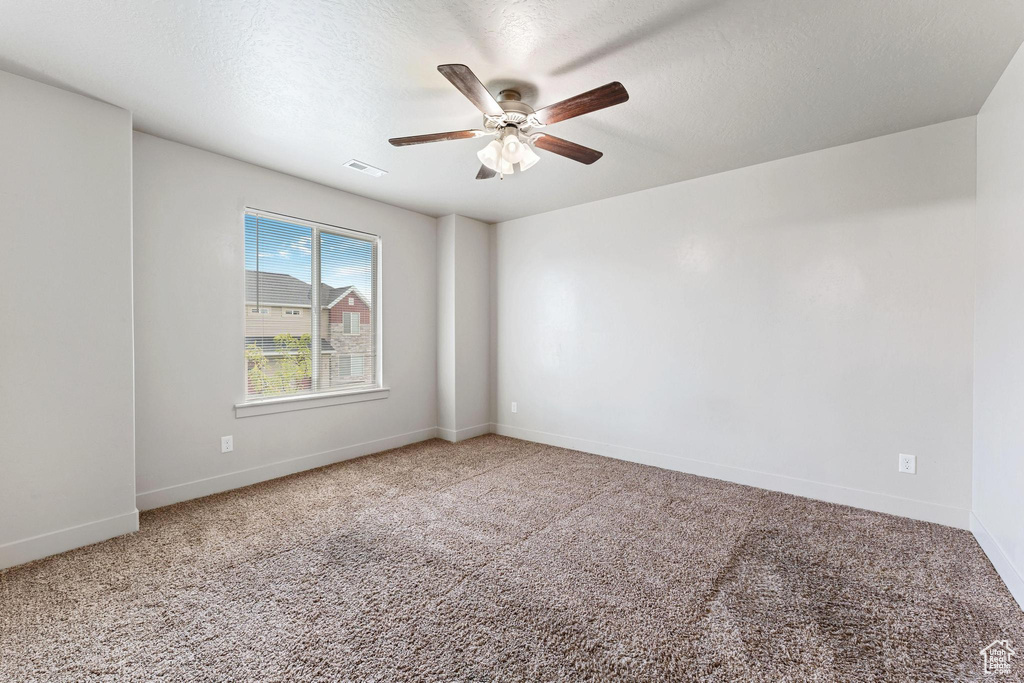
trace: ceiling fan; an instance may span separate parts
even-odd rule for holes
[[[483,113],[483,128],[394,138],[388,141],[395,147],[435,142],[492,136],[496,138],[476,154],[482,163],[476,179],[486,179],[526,171],[540,160],[530,145],[554,153],[584,164],[592,164],[603,156],[602,152],[550,135],[540,130],[546,126],[628,101],[628,93],[620,82],[614,82],[537,110],[522,102],[519,91],[511,89],[502,90],[496,100],[468,67],[461,64],[438,65],[438,70]]]

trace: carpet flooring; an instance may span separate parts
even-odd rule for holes
[[[0,573],[0,681],[143,680],[184,681],[484,681],[662,681],[881,681],[984,680],[979,650],[995,639],[1010,639],[1024,654],[1024,616],[968,532],[492,435],[455,445],[436,440],[145,513],[139,532]],[[1007,681],[1024,671],[1024,660],[1016,662]]]

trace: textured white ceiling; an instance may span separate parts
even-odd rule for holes
[[[976,113],[1024,36],[1024,2],[1017,0],[473,0],[394,2],[375,0],[0,0],[0,68],[90,95],[133,111],[137,129],[433,215],[459,213],[489,221],[508,219],[779,158]],[[386,144],[389,137],[477,127],[481,116],[436,70],[436,64],[467,63],[494,92],[511,83],[523,84],[527,101],[538,107],[612,81],[622,81],[632,97],[626,104],[551,126],[549,132],[605,152],[604,158],[588,167],[545,152],[532,171],[503,180],[476,181],[476,152],[487,140],[467,140],[395,149]],[[351,157],[390,171],[378,180],[341,167]]]

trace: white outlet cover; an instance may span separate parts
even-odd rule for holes
[[[916,474],[916,456],[907,454],[899,454],[899,472],[911,474]]]
[[[517,413],[517,402],[512,402],[511,405],[511,412],[513,413]]]
[[[223,436],[221,440],[221,452],[224,453],[233,452],[233,437],[229,435],[230,436]]]

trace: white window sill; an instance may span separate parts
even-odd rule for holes
[[[235,405],[235,417],[239,418],[316,408],[337,405],[384,399],[388,398],[390,390],[387,386],[362,389],[341,392],[312,394],[263,399]]]

